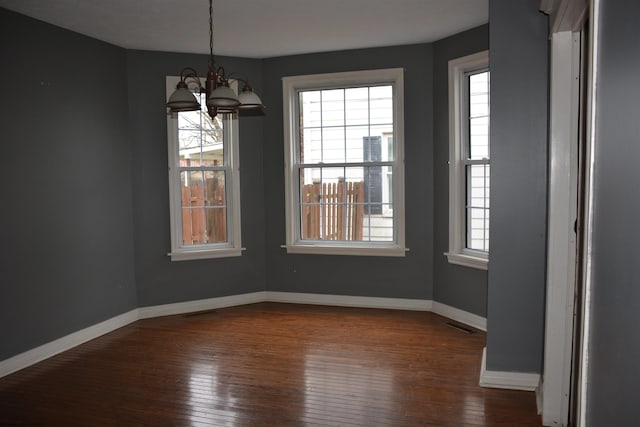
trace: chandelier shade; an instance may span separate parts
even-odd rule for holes
[[[248,109],[261,108],[263,107],[261,99],[259,97],[252,89],[247,83],[245,85],[241,93],[238,97],[239,102],[240,100],[240,105],[238,105],[238,109],[242,109],[243,110]]]
[[[244,83],[242,92],[239,96],[229,86],[229,81],[222,66],[216,66],[213,51],[214,32],[213,27],[213,11],[212,0],[209,0],[209,44],[210,50],[208,71],[204,88],[198,74],[192,67],[186,67],[181,71],[180,80],[166,104],[168,114],[187,111],[195,111],[201,108],[200,104],[189,88],[188,83],[195,86],[195,91],[206,94],[206,103],[208,114],[213,118],[218,114],[233,114],[243,111],[243,116],[253,116],[264,115],[264,106],[259,96],[254,92],[246,79],[238,77],[233,78]]]
[[[177,89],[173,92],[168,101],[166,105],[169,107],[172,112],[191,111],[195,111],[200,109],[200,105],[192,92],[190,91],[185,83],[181,81],[178,85]]]
[[[239,106],[241,103],[234,91],[228,86],[224,85],[220,85],[213,90],[207,97],[207,106],[220,107],[232,107]]]

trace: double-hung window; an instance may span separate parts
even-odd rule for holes
[[[405,255],[404,230],[403,112],[403,69],[398,69],[375,70],[288,77],[283,78],[284,121],[286,180],[286,247],[289,253],[401,256]]]
[[[449,140],[450,148],[449,171],[449,251],[446,255],[451,263],[487,270],[489,253],[489,225],[490,153],[489,136],[490,76],[487,51],[452,60],[449,64],[449,94],[450,118]]]
[[[198,111],[172,113],[167,116],[171,234],[171,259],[175,261],[183,260],[237,256],[241,254],[240,223],[238,140],[237,118],[233,115],[217,116],[213,119],[207,114],[205,94],[194,93],[204,108]],[[167,98],[174,89],[180,77],[167,77]]]

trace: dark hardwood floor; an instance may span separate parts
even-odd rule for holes
[[[262,303],[188,315],[173,316],[139,321],[21,371],[0,379],[0,426],[209,426],[295,426],[310,425],[333,426],[540,426],[534,393],[480,388],[478,384],[482,350],[485,345],[485,334],[479,331],[469,334],[447,325],[448,320],[433,313],[266,303]]]

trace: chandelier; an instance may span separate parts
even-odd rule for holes
[[[214,59],[213,48],[213,13],[212,0],[209,0],[209,45],[210,51],[205,88],[201,84],[201,80],[196,71],[190,67],[183,68],[180,75],[180,80],[166,105],[171,113],[190,111],[197,111],[201,109],[200,104],[190,89],[189,84],[197,92],[206,94],[206,100],[207,112],[212,119],[218,114],[230,114],[237,113],[241,115],[264,115],[262,101],[252,88],[246,79],[238,77],[232,73],[228,78],[222,66],[217,67]],[[229,77],[243,83],[242,92],[238,95],[229,86]]]

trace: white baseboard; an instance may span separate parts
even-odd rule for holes
[[[278,292],[267,291],[265,301],[274,302],[320,305],[354,307],[405,310],[420,311],[431,311],[432,305],[432,300],[390,298],[372,297],[352,296],[321,294]]]
[[[534,391],[538,388],[540,381],[540,375],[535,373],[510,372],[504,371],[490,371],[486,369],[486,346],[483,351],[479,385],[483,387],[530,391]]]
[[[128,312],[83,329],[27,351],[0,362],[0,378],[44,360],[55,355],[73,348],[79,345],[134,322],[138,319],[138,310],[135,309]]]
[[[183,314],[201,311],[211,310],[221,308],[263,302],[265,302],[265,291],[257,292],[213,298],[161,305],[144,307],[138,308],[138,315],[139,319],[144,319],[172,315]]]
[[[486,318],[474,314],[463,310],[458,309],[436,301],[433,301],[432,306],[432,312],[456,321],[486,332],[487,328],[487,322]]]
[[[275,302],[353,307],[419,311],[431,311],[454,320],[482,330],[486,330],[486,319],[478,316],[431,300],[370,297],[282,292],[260,291],[258,292],[155,306],[141,307],[58,339],[0,362],[0,378],[27,367],[131,323],[141,319],[188,313],[262,302]]]

